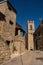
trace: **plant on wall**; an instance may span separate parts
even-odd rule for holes
[[[13,45],[13,50],[16,51],[17,51],[16,47],[17,46]]]

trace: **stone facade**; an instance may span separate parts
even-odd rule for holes
[[[0,64],[2,64],[4,62],[9,60],[10,58],[11,52],[10,54],[10,49],[5,43],[4,39],[0,36]]]
[[[10,59],[13,49],[13,44],[15,35],[15,31],[16,19],[16,10],[14,9],[13,8],[9,2],[7,1],[3,1],[1,2],[0,3],[0,64],[9,59]]]
[[[34,50],[34,35],[33,37],[34,29],[34,21],[28,21],[28,49],[30,50]]]
[[[27,46],[28,50],[38,50],[43,51],[43,19],[41,23],[36,30],[35,32],[34,29],[34,21],[28,21],[28,35],[27,42],[28,40]]]
[[[16,24],[16,29],[15,34],[14,45],[15,45],[18,52],[20,53],[25,52],[26,48],[25,50],[25,43],[26,45],[25,38],[25,32],[19,24]]]
[[[15,36],[15,40],[14,44],[16,47],[17,52],[20,53],[25,52],[26,48],[25,50],[25,37]]]
[[[14,37],[15,32],[14,34],[15,30],[15,26],[16,18],[16,14],[13,10],[9,10],[10,6],[11,7],[8,2],[4,2],[1,4],[0,5],[1,9],[0,7],[0,12],[4,14],[5,16],[5,20],[7,21],[2,21],[5,23],[3,25],[2,36],[5,40],[10,40],[10,41],[15,38]],[[3,8],[3,6],[4,6],[4,7]],[[3,9],[4,8],[6,9]],[[13,16],[12,17],[12,15],[13,15]]]
[[[21,53],[25,51],[25,39],[24,32],[25,32],[20,25],[16,24],[16,14],[17,12],[16,11],[9,2],[10,1],[4,1],[0,2],[0,64],[4,62],[5,61],[9,60],[10,59],[12,54],[16,51],[19,53]],[[21,34],[21,32],[22,32],[22,33]]]

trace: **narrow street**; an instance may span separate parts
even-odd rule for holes
[[[43,65],[43,52],[41,51],[29,51],[24,54],[17,57],[16,57],[9,62],[5,64],[2,65]]]

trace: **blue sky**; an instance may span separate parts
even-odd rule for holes
[[[25,31],[27,31],[27,21],[30,20],[34,20],[35,24],[35,30],[41,22],[41,21],[43,18],[43,0],[9,0],[13,6],[17,11],[17,17],[16,21],[20,24]]]

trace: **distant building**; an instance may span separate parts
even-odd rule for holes
[[[43,20],[40,25],[38,27],[34,33],[34,46],[35,50],[39,50],[43,51]]]
[[[34,34],[33,36],[34,32],[34,21],[28,21],[28,50],[34,50]]]
[[[17,51],[20,53],[24,52],[26,50],[25,47],[26,42],[25,41],[25,32],[22,28],[18,23],[16,23],[15,34],[14,42],[14,46],[16,46]]]
[[[34,21],[28,21],[28,35],[27,42],[28,40],[27,46],[28,50],[38,50],[43,51],[43,19],[41,23],[36,30],[35,32],[34,29]]]

